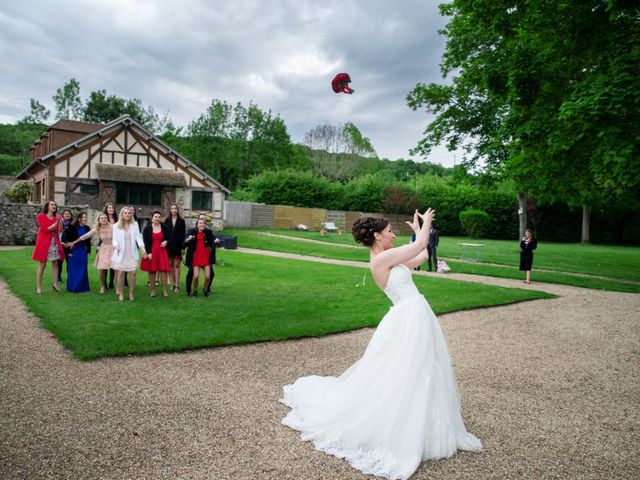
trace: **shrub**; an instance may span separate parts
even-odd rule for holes
[[[13,186],[9,188],[4,191],[4,195],[12,202],[17,203],[26,203],[31,195],[32,191],[32,186],[31,182],[27,181],[17,181]]]
[[[481,210],[468,209],[460,212],[459,216],[461,224],[469,237],[474,238],[480,238],[484,236],[489,225],[490,217],[487,213]]]

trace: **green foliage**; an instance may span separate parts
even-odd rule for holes
[[[468,236],[472,238],[480,238],[484,236],[488,226],[490,217],[487,213],[481,210],[467,209],[468,210],[461,211],[459,215],[461,225],[467,233]]]
[[[30,124],[45,124],[50,116],[50,111],[43,106],[40,102],[33,98],[30,98],[30,114],[24,117],[19,123]]]
[[[46,130],[47,126],[43,124],[36,124],[19,122],[15,125],[0,124],[0,175],[15,175],[28,165],[30,161],[29,149],[32,143]]]
[[[385,190],[389,187],[390,181],[384,174],[368,174],[351,180],[344,185],[344,199],[342,209],[346,210],[355,211],[369,212],[373,213],[382,211],[382,204]]]
[[[257,173],[271,169],[302,168],[306,167],[307,159],[299,148],[293,146],[283,120],[269,111],[264,112],[251,102],[248,107],[238,103],[234,106],[220,100],[214,100],[205,112],[187,126],[186,136],[180,136],[171,131],[162,136],[163,140],[217,179],[228,188],[233,189],[240,185],[242,181]]]
[[[410,185],[396,185],[387,188],[384,192],[384,196],[381,203],[382,211],[383,213],[394,214],[408,214],[414,212],[418,207],[419,202],[417,192],[411,189]]]
[[[61,119],[67,119],[82,120],[83,109],[82,102],[80,95],[80,84],[76,79],[72,78],[62,87],[57,89],[56,93],[52,98],[56,107],[56,120]]]
[[[33,188],[31,181],[17,181],[12,187],[8,188],[4,191],[4,196],[8,198],[11,202],[18,203],[26,203],[31,195]]]
[[[640,182],[640,74],[640,38],[639,7],[629,2],[604,2],[597,0],[578,2],[518,2],[453,0],[439,8],[450,20],[443,32],[448,40],[442,64],[443,75],[455,75],[447,85],[418,84],[406,99],[412,109],[424,108],[435,115],[415,151],[426,155],[434,145],[445,143],[451,148],[464,147],[469,154],[466,161],[481,162],[494,171],[508,174],[522,188],[546,201],[561,200],[576,206],[624,194]]]
[[[107,95],[106,90],[98,90],[90,93],[85,103],[82,118],[85,121],[96,123],[107,123],[123,115],[127,114],[147,129],[154,133],[159,133],[164,131],[168,126],[169,121],[167,117],[161,118],[151,106],[145,107],[139,99],[126,99],[112,95]]]
[[[355,177],[371,164],[366,160],[376,156],[375,150],[370,140],[362,134],[358,128],[351,122],[347,122],[344,126],[336,126],[328,124],[319,125],[305,133],[304,144],[307,146],[313,169],[316,174],[324,176],[334,180],[346,181]]]
[[[255,201],[264,203],[308,207],[337,208],[341,207],[342,193],[341,185],[330,181],[323,177],[316,177],[312,173],[292,170],[266,171],[253,177],[247,181],[247,187],[255,194]]]

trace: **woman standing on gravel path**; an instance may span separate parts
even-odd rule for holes
[[[466,431],[461,414],[459,397],[446,342],[437,319],[428,303],[413,284],[411,271],[427,259],[426,244],[435,212],[429,208],[424,214],[415,213],[413,222],[407,222],[416,234],[416,241],[396,248],[392,247],[395,236],[388,221],[380,218],[364,217],[354,223],[352,231],[355,240],[370,248],[370,267],[374,280],[394,304],[375,331],[363,356],[339,377],[304,376],[285,388],[282,401],[292,409],[283,420],[284,424],[301,432],[303,440],[311,440],[317,449],[347,460],[353,467],[365,473],[392,479],[407,479],[413,474],[423,460],[451,457],[459,450],[479,451],[482,447],[480,440]]]

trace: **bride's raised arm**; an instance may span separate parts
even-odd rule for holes
[[[376,255],[372,261],[371,268],[374,270],[380,270],[389,269],[398,264],[404,264],[411,268],[415,266],[411,264],[420,260],[420,255],[425,255],[429,232],[431,228],[432,221],[435,216],[435,210],[428,208],[423,215],[416,210],[414,214],[413,222],[406,222],[412,229],[416,235],[415,241],[410,244],[388,249]],[[422,227],[419,226],[419,219],[422,219]]]

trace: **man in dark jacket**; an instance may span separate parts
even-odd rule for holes
[[[437,272],[437,264],[438,266],[437,258],[436,249],[439,243],[439,237],[438,230],[432,227],[429,232],[429,237],[427,246],[428,258],[428,271],[431,272],[432,270],[432,264],[433,266],[433,271]]]

